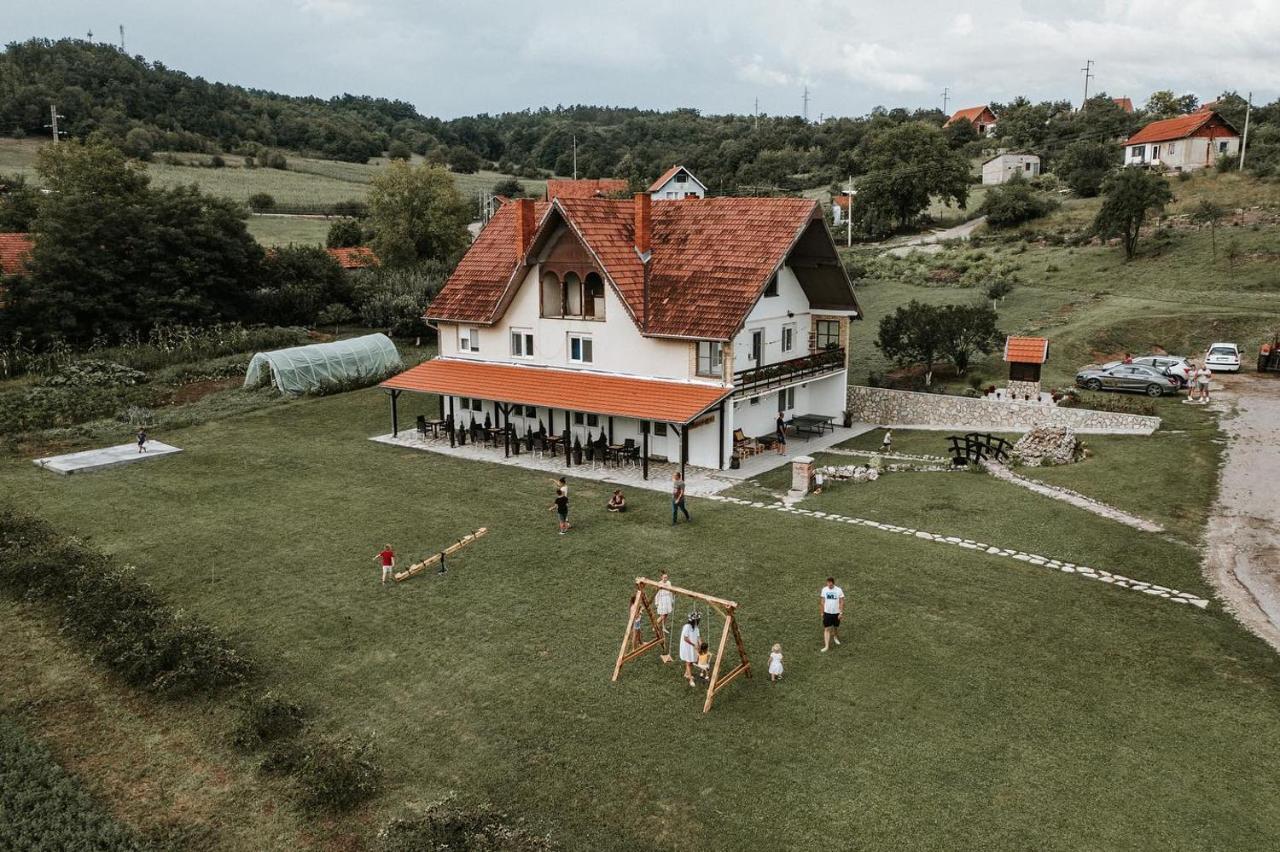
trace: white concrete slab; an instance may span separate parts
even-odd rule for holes
[[[139,452],[136,443],[127,444],[36,459],[33,461],[37,466],[64,475],[88,472],[162,457],[181,452],[181,449],[158,441],[151,440],[146,443],[146,452]]]

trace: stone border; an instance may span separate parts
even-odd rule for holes
[[[1023,551],[1000,547],[953,536],[946,536],[912,528],[881,523],[865,519],[803,509],[781,503],[770,504],[722,495],[710,495],[705,499],[814,518],[831,522],[865,526],[891,533],[910,536],[922,540],[945,544],[1042,567],[1062,573],[1071,574],[1181,604],[1193,606],[1203,610],[1207,609],[1209,601],[1195,595],[1098,569]]]
[[[1058,500],[1090,512],[1101,517],[1115,521],[1145,532],[1160,533],[1165,531],[1163,526],[1155,522],[1136,516],[1070,489],[1060,486],[1047,483],[1018,474],[1002,464],[989,461],[980,462],[986,472],[998,479],[1024,488],[1047,497]]]

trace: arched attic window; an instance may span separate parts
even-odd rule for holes
[[[593,271],[586,275],[584,281],[584,316],[603,320],[605,311],[605,301],[604,286],[601,276]]]
[[[565,314],[569,316],[583,316],[583,302],[582,281],[578,274],[573,272],[568,272],[563,279]]]
[[[560,317],[564,315],[564,305],[562,284],[558,276],[552,272],[546,272],[542,275],[541,284],[542,317]]]

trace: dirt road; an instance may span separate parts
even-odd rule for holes
[[[1207,529],[1205,572],[1240,621],[1280,652],[1280,376],[1249,373],[1221,378],[1225,390],[1217,392],[1218,404],[1225,406],[1222,427],[1229,441],[1221,476],[1218,503]]]
[[[942,250],[942,243],[952,240],[968,240],[973,231],[986,221],[986,216],[981,216],[951,228],[938,230],[885,244],[886,250],[882,253],[898,256],[904,256],[914,251],[929,253]]]

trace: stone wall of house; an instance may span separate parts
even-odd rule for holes
[[[851,385],[848,394],[848,406],[855,422],[912,428],[965,431],[1022,432],[1035,427],[1064,427],[1079,433],[1150,434],[1159,427],[1161,418],[1078,408],[1065,408],[1031,402],[1020,402],[895,390]]]

